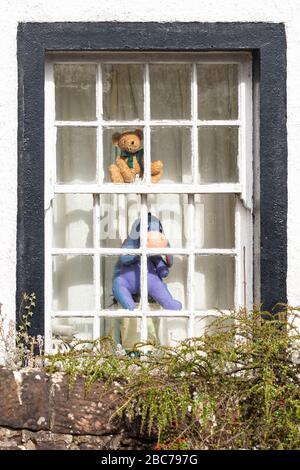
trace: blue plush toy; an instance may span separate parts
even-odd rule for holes
[[[135,306],[133,295],[140,294],[140,255],[123,255],[120,256],[115,268],[112,287],[113,294],[115,298],[125,309],[134,310]],[[148,294],[158,303],[164,308],[168,310],[182,310],[182,304],[173,298],[163,280],[169,273],[169,269],[173,263],[173,256],[168,256],[155,255],[148,257]],[[148,238],[147,243],[148,247],[159,247],[164,248],[169,245],[163,231],[162,225],[158,218],[148,213]],[[140,219],[136,219],[131,229],[130,234],[123,244],[123,248],[140,248]]]

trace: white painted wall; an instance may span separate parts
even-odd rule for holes
[[[0,71],[0,169],[1,180],[0,191],[0,213],[1,219],[0,242],[0,302],[4,304],[4,311],[9,317],[14,318],[15,312],[16,229],[17,201],[17,77],[16,38],[18,22],[33,21],[41,22],[64,21],[204,21],[210,22],[223,21],[251,21],[284,22],[286,26],[288,50],[288,121],[289,179],[288,246],[288,300],[291,305],[300,305],[300,214],[299,210],[300,194],[300,157],[299,153],[300,123],[300,87],[299,83],[300,67],[300,3],[296,0],[167,0],[13,0],[0,0],[0,46],[1,50]]]

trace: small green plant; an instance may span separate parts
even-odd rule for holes
[[[22,299],[18,316],[18,322],[16,328],[16,350],[19,360],[23,367],[37,367],[41,365],[41,361],[44,353],[44,338],[40,335],[35,336],[30,333],[31,322],[36,304],[36,297],[35,293],[28,294],[24,293]]]
[[[8,322],[8,332],[6,333],[7,328],[5,327],[6,319],[3,315],[1,305],[0,306],[0,341],[3,347],[3,355],[5,359],[5,365],[13,369],[23,367],[41,367],[43,362],[44,348],[44,340],[41,335],[35,336],[30,334],[31,320],[34,313],[34,309],[36,305],[36,297],[35,293],[23,293],[18,314],[18,321],[17,323],[13,321]]]

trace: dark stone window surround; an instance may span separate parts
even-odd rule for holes
[[[18,205],[17,228],[17,276],[16,309],[18,313],[22,292],[35,292],[37,297],[36,313],[33,318],[31,334],[43,334],[44,330],[44,64],[47,51],[199,51],[251,51],[253,55],[254,137],[254,280],[255,302],[262,302],[264,309],[270,309],[278,302],[286,302],[287,248],[287,142],[286,119],[286,40],[284,23],[202,23],[194,22],[156,23],[152,22],[140,23],[97,22],[89,23],[54,22],[50,23],[20,23],[18,27],[17,43],[18,69]]]

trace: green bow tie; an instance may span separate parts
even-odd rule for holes
[[[133,160],[134,156],[135,156],[143,172],[143,164],[142,160],[143,154],[143,148],[140,148],[135,154],[131,154],[123,150],[121,152],[121,158],[125,158],[129,159],[127,161],[128,167],[132,169],[133,167]]]

